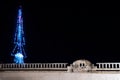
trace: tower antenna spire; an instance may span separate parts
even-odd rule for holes
[[[22,6],[20,5],[18,9],[17,22],[15,34],[14,39],[14,48],[11,54],[11,56],[14,56],[14,63],[20,64],[24,63],[24,58],[26,58],[26,54],[24,49],[25,43],[24,32],[23,27],[23,23],[22,10]]]

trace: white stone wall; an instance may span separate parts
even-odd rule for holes
[[[11,71],[7,72],[7,71],[5,72],[0,72],[0,80],[120,80],[120,74],[118,73],[75,73],[61,72],[46,72],[32,71],[25,71],[27,72],[23,71],[24,72],[20,71],[22,72],[17,71],[19,72],[15,71]]]

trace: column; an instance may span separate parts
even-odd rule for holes
[[[46,65],[44,63],[44,68],[46,68]]]
[[[16,68],[15,64],[13,64],[14,68]]]
[[[117,64],[115,64],[115,68],[117,68]]]
[[[22,68],[26,67],[24,65],[26,64],[22,64]]]
[[[29,64],[27,64],[27,68],[29,68]]]
[[[33,68],[33,64],[31,64],[31,68]]]
[[[10,64],[10,68],[12,68],[12,64]]]
[[[14,64],[12,64],[12,68],[15,68]]]
[[[8,64],[8,68],[10,68],[10,64]]]
[[[119,67],[117,66],[119,66],[118,62],[116,65],[118,69]]]
[[[40,64],[37,64],[37,68],[40,68]]]
[[[104,64],[102,64],[102,68],[104,68]]]
[[[106,62],[105,67],[107,70],[107,64]]]
[[[114,64],[112,62],[112,68],[114,68]]]
[[[51,64],[48,64],[48,68],[51,68]]]
[[[52,64],[52,68],[54,68],[54,64]]]
[[[66,68],[67,64],[66,65],[65,63],[63,68]]]
[[[57,68],[57,64],[55,64],[55,68]]]
[[[21,67],[19,63],[18,65],[19,69]]]
[[[40,64],[40,68],[43,68],[43,64]]]
[[[36,68],[36,64],[34,64],[34,68]]]
[[[32,68],[35,68],[35,64],[32,64]]]
[[[29,67],[32,68],[32,64],[29,64]]]
[[[65,64],[63,64],[63,68],[65,68]]]
[[[46,68],[48,68],[48,64],[46,64]]]
[[[63,64],[61,64],[61,68],[63,68]]]
[[[56,64],[59,66],[56,67],[60,68],[60,64]]]

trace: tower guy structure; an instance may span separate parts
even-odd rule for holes
[[[14,48],[11,54],[11,56],[14,56],[14,61],[13,59],[14,63],[20,64],[23,64],[24,62],[24,58],[26,58],[26,54],[24,49],[25,43],[24,33],[23,28],[23,20],[22,13],[22,9],[21,5],[18,9],[17,22],[15,34],[14,39]]]

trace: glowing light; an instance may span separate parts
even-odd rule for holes
[[[23,57],[25,57],[20,53],[16,53],[15,55],[14,62],[18,63],[19,64],[24,63]]]
[[[24,63],[24,58],[26,58],[26,54],[24,49],[25,41],[23,28],[23,24],[22,11],[21,6],[18,10],[17,24],[16,30],[15,34],[14,41],[15,46],[11,54],[11,56],[14,56],[14,63],[16,63],[20,64]]]

